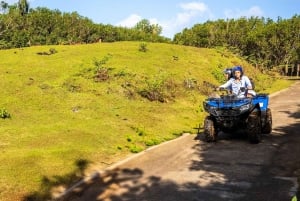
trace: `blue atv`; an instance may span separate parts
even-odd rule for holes
[[[226,133],[232,133],[239,130],[243,129],[247,135],[248,138],[251,143],[259,143],[262,138],[262,134],[270,134],[272,130],[272,116],[270,108],[268,108],[269,98],[268,94],[257,94],[256,96],[249,98],[239,98],[235,95],[227,93],[228,94],[223,94],[219,97],[215,98],[208,98],[203,102],[204,110],[210,114],[205,118],[204,123],[204,133],[205,141],[209,142],[213,142],[217,140],[218,133],[222,131]]]

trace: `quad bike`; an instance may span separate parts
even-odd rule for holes
[[[213,142],[217,140],[218,133],[222,131],[226,133],[232,133],[238,130],[244,130],[248,138],[251,143],[259,143],[262,138],[262,134],[267,134],[271,133],[272,129],[272,117],[271,110],[268,106],[269,100],[269,96],[266,94],[257,94],[256,96],[249,98],[240,98],[239,99],[237,95],[229,94],[228,91],[225,95],[224,92],[220,97],[214,98],[208,98],[203,102],[204,110],[210,114],[205,118],[204,123],[204,133],[205,141],[209,142]]]

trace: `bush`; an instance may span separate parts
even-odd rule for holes
[[[11,116],[7,111],[5,108],[1,108],[0,111],[0,116],[2,119],[11,118]]]
[[[58,52],[57,51],[55,48],[50,48],[49,50],[50,54],[54,54]]]
[[[37,52],[38,55],[51,55],[57,53],[57,50],[53,48],[51,48],[50,47],[49,52],[44,52],[46,51],[42,52]]]
[[[144,150],[144,148],[140,146],[133,144],[135,145],[130,145],[129,148],[130,152],[134,153],[138,153]]]
[[[185,78],[184,83],[184,87],[187,89],[192,89],[197,88],[197,84],[198,86],[197,81],[195,78]]]
[[[81,72],[77,73],[76,76],[81,76],[87,79],[94,79],[95,82],[100,82],[107,81],[110,77],[110,71],[114,70],[113,69],[113,68],[103,66],[107,63],[111,55],[109,54],[100,60],[96,59],[94,59],[93,63],[94,65],[88,68],[84,68]]]
[[[177,91],[177,86],[175,82],[168,76],[163,74],[159,74],[151,78],[146,78],[145,81],[145,86],[140,89],[138,93],[143,97],[146,98],[151,101],[168,102],[169,99],[173,99],[175,97],[176,89]]]
[[[151,139],[146,141],[145,142],[146,147],[147,146],[151,146],[158,145],[160,142],[160,140],[156,139]]]
[[[141,43],[139,47],[139,51],[143,52],[147,52],[148,51],[147,46],[147,44],[145,43]]]
[[[96,72],[96,75],[94,77],[96,82],[98,82],[105,81],[109,79],[109,69],[105,67],[100,67],[102,68],[98,68]]]
[[[107,55],[109,56],[105,56],[102,60],[95,60],[94,62],[95,70],[95,74],[94,78],[96,82],[98,82],[105,81],[109,79],[109,71],[113,69],[111,68],[103,66],[106,64],[110,57],[110,55]]]

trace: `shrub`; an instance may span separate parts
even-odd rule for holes
[[[173,80],[168,78],[169,77],[163,74],[158,74],[158,75],[152,78],[146,78],[144,87],[141,88],[138,92],[142,97],[146,98],[151,101],[168,102],[168,100],[175,97],[176,88],[177,86]]]
[[[151,139],[146,141],[145,142],[146,147],[147,146],[151,146],[158,145],[160,142],[160,140],[156,139]]]
[[[50,47],[49,52],[43,51],[45,52],[37,52],[38,55],[51,55],[57,53],[57,50],[53,48],[51,48]]]
[[[132,153],[138,153],[144,150],[144,148],[140,146],[133,144],[135,145],[131,145],[130,144],[129,149]]]
[[[50,54],[54,54],[58,52],[57,51],[55,48],[50,48],[49,50]]]
[[[11,118],[11,116],[5,108],[0,108],[0,116],[2,119]]]
[[[96,59],[94,59],[93,64],[93,66],[87,68],[83,68],[80,72],[76,74],[76,76],[80,76],[85,78],[88,79],[94,79],[95,82],[100,82],[108,80],[110,77],[109,73],[113,68],[103,66],[107,63],[111,55],[109,54],[100,60]]]
[[[104,66],[107,62],[109,60],[109,56],[105,56],[102,60],[95,60],[94,62],[95,70],[95,74],[94,78],[96,82],[103,81],[105,81],[109,79],[109,71],[112,69]]]
[[[139,51],[143,52],[147,52],[148,51],[147,46],[147,44],[145,43],[141,43],[139,47]]]
[[[184,83],[184,87],[187,89],[192,89],[197,88],[197,84],[198,86],[197,81],[195,78],[185,78]]]

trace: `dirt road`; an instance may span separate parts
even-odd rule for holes
[[[300,179],[300,81],[290,88],[270,97],[270,106],[273,117],[273,131],[271,135],[265,135],[261,143],[257,144],[251,144],[244,138],[234,138],[223,133],[218,142],[209,144],[202,141],[202,135],[185,135],[178,139],[171,141],[148,150],[120,163],[115,165],[105,172],[94,177],[90,180],[82,183],[72,190],[64,199],[70,201],[94,201],[98,200],[113,201],[133,200],[140,201],[255,201],[290,201],[292,196],[297,194],[298,186],[297,178]]]

